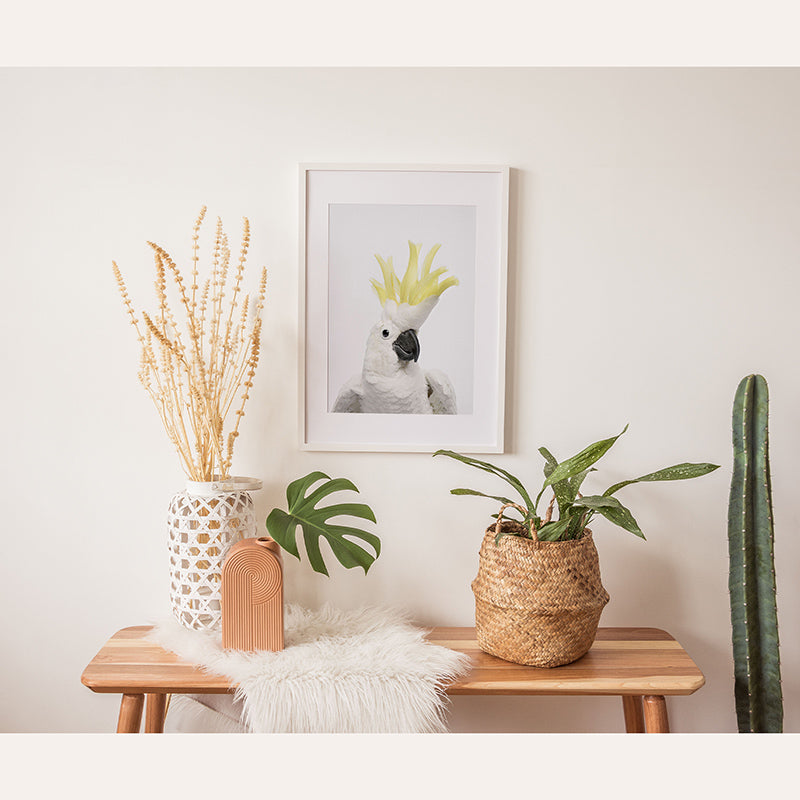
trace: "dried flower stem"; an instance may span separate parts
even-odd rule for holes
[[[192,238],[191,281],[188,291],[180,270],[167,252],[157,244],[148,242],[154,253],[156,275],[155,286],[159,312],[154,316],[142,311],[144,329],[139,324],[118,266],[112,261],[114,275],[124,304],[141,346],[139,379],[155,405],[170,440],[176,448],[184,470],[193,481],[210,481],[214,474],[229,477],[234,447],[260,355],[261,317],[266,291],[266,268],[262,272],[257,297],[253,300],[245,294],[240,314],[235,313],[241,291],[250,239],[249,221],[244,217],[241,250],[232,283],[231,298],[227,308],[224,302],[229,271],[230,251],[221,220],[217,219],[211,276],[203,284],[198,303],[199,275],[199,233],[207,209],[203,207],[194,225]],[[172,276],[186,319],[186,345],[170,305],[167,293],[167,272]],[[240,400],[232,429],[224,436],[225,422],[238,396]]]

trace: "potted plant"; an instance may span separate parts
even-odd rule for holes
[[[257,290],[248,294],[243,280],[250,241],[249,221],[244,217],[238,258],[235,262],[221,220],[217,219],[212,249],[210,274],[203,280],[200,274],[199,238],[206,211],[203,206],[193,228],[191,266],[186,277],[165,248],[148,241],[154,257],[156,305],[153,311],[136,314],[119,266],[112,261],[113,272],[128,316],[141,346],[139,379],[151,398],[187,477],[186,489],[174,495],[169,506],[170,597],[173,613],[184,626],[194,629],[215,629],[221,621],[220,590],[222,560],[233,542],[256,535],[256,514],[249,491],[262,488],[261,480],[231,475],[233,452],[259,360],[261,345],[262,314],[266,293],[266,268],[262,268]]]
[[[703,463],[682,463],[615,484],[601,494],[581,495],[581,487],[594,465],[627,429],[627,424],[619,435],[596,442],[560,463],[545,446],[538,449],[544,459],[544,483],[534,500],[519,478],[490,463],[446,450],[438,450],[433,456],[443,455],[495,475],[509,484],[521,498],[519,503],[507,497],[464,488],[451,489],[451,494],[487,497],[501,503],[495,522],[486,529],[479,555],[479,572],[472,585],[476,604],[476,632],[479,646],[486,652],[512,662],[543,667],[553,667],[572,662],[588,652],[596,634],[601,613],[609,598],[601,583],[598,556],[588,524],[596,514],[640,537],[646,538],[629,510],[613,495],[632,483],[689,479],[717,470],[718,465]],[[542,496],[549,487],[553,496],[543,516],[538,510]],[[505,516],[509,510],[520,517]]]

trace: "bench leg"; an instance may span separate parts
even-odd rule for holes
[[[144,694],[123,694],[121,702],[117,729],[117,733],[138,733],[140,728],[144,699]]]
[[[669,733],[669,727],[665,696],[644,696],[643,701],[645,726],[647,733]]]
[[[623,696],[622,700],[626,731],[628,733],[644,733],[645,729],[642,705],[642,698],[639,696]]]
[[[145,733],[163,733],[167,698],[166,694],[147,694],[147,700],[145,722]]]

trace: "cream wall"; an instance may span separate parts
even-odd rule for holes
[[[629,431],[606,458],[596,487],[683,460],[714,461],[723,468],[695,482],[626,488],[624,495],[648,537],[647,543],[601,522],[594,526],[605,585],[611,596],[601,624],[663,627],[676,636],[704,670],[708,684],[693,697],[668,700],[673,729],[686,732],[734,732],[727,577],[726,507],[730,472],[730,409],[737,382],[750,371],[765,374],[772,392],[772,461],[786,731],[800,732],[800,595],[794,578],[800,558],[794,467],[799,446],[796,306],[800,244],[800,74],[796,70],[568,69],[4,70],[0,73],[0,179],[4,438],[2,598],[4,610],[0,732],[99,732],[114,729],[117,699],[93,694],[78,681],[84,665],[114,630],[160,616],[167,610],[165,506],[184,478],[137,377],[137,351],[110,273],[111,258],[121,264],[137,307],[152,305],[152,267],[145,240],[158,241],[185,263],[194,217],[203,203],[235,234],[242,214],[252,221],[251,277],[262,263],[270,268],[263,357],[238,446],[235,471],[265,480],[256,500],[261,520],[282,500],[285,482],[314,468],[352,478],[377,513],[384,552],[367,577],[335,568],[329,580],[290,559],[286,582],[288,599],[306,604],[391,604],[405,606],[421,624],[470,625],[473,620],[472,581],[483,523],[491,509],[478,499],[450,497],[450,487],[500,488],[459,465],[419,454],[300,453],[298,449],[298,162],[498,163],[512,167],[509,248],[507,452],[497,462],[535,483],[541,474],[540,445],[564,456],[631,423]],[[622,731],[619,700],[456,698],[450,716],[453,731]]]

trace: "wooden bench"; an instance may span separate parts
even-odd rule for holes
[[[446,688],[449,695],[602,695],[621,696],[627,732],[667,733],[669,728],[665,697],[671,695],[691,695],[705,683],[703,674],[679,643],[665,631],[652,628],[600,628],[592,648],[585,656],[569,665],[547,669],[524,666],[505,661],[482,652],[477,645],[474,627],[436,627],[427,636],[432,643],[468,654],[472,662],[472,671]],[[206,673],[146,639],[150,626],[137,626],[123,629],[114,634],[87,666],[82,675],[82,683],[94,692],[122,694],[117,732],[139,733],[146,697],[145,732],[163,732],[167,696],[171,694],[227,693],[236,688],[224,678]]]

